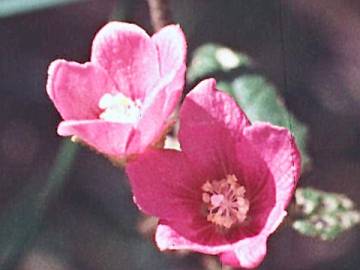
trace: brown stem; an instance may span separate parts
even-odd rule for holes
[[[158,31],[165,26],[171,23],[172,23],[170,7],[169,6],[169,1],[167,0],[147,0],[149,5],[150,14],[152,25],[155,31]]]

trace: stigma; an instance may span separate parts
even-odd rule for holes
[[[119,93],[114,94],[106,93],[101,97],[99,101],[98,106],[103,112],[99,116],[99,118],[108,121],[122,123],[134,123],[138,121],[141,117],[141,101],[139,100],[134,101],[123,94]]]
[[[245,221],[250,206],[249,201],[245,196],[245,187],[240,185],[235,175],[227,175],[226,177],[220,180],[208,181],[202,186],[202,200],[205,204],[207,208],[207,220],[217,225],[226,229],[230,229],[233,226],[241,223]]]

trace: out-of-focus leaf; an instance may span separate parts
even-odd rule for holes
[[[193,82],[205,76],[213,73],[219,71],[227,71],[241,67],[250,65],[251,62],[249,57],[243,54],[234,51],[226,47],[216,44],[209,43],[202,46],[195,50],[193,57],[187,71],[187,78],[189,82]]]
[[[62,145],[50,173],[49,177],[44,185],[39,186],[38,182],[34,183],[30,182],[14,200],[7,210],[3,212],[0,218],[1,229],[0,232],[0,269],[14,269],[14,265],[18,262],[18,258],[23,253],[27,246],[36,235],[41,224],[42,219],[48,206],[50,201],[55,198],[62,189],[67,174],[75,158],[78,146],[67,139]]]
[[[85,0],[1,0],[0,3],[0,18],[5,17],[7,17],[23,13],[31,12],[37,10],[43,9],[75,2],[83,1]]]
[[[190,83],[211,75],[216,77],[219,73],[226,73],[230,71],[235,72],[230,79],[222,80],[218,81],[218,88],[232,95],[247,115],[252,122],[257,121],[263,121],[288,128],[293,133],[302,156],[302,165],[303,169],[310,164],[310,158],[306,150],[307,136],[308,132],[306,126],[295,118],[287,109],[278,94],[274,86],[270,83],[262,76],[254,73],[255,72],[244,74],[243,72],[238,74],[236,69],[240,67],[251,68],[251,59],[245,55],[239,53],[227,48],[212,44],[202,46],[194,52],[193,58],[188,69],[187,78]]]
[[[295,230],[304,235],[314,237],[318,237],[324,240],[331,240],[336,238],[341,233],[360,223],[360,212],[355,207],[353,202],[349,198],[342,194],[330,193],[310,188],[298,188],[295,195],[296,203],[295,208],[298,212],[298,216],[294,221],[292,225]]]

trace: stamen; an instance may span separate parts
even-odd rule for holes
[[[227,175],[226,178],[216,181],[206,182],[202,187],[203,192],[202,197],[203,202],[207,205],[207,220],[215,224],[228,229],[232,227],[233,225],[242,223],[246,219],[249,208],[249,202],[245,196],[245,188],[239,184],[235,175]]]
[[[124,123],[133,123],[140,119],[141,115],[141,102],[138,100],[134,101],[123,94],[119,93],[114,94],[106,93],[100,98],[98,105],[100,109],[104,110],[99,116],[100,119],[103,119],[108,121]]]

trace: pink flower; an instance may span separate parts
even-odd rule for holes
[[[148,150],[137,160],[128,164],[127,171],[134,194],[134,198],[139,207],[146,213],[160,218],[160,223],[157,228],[156,241],[160,249],[187,249],[206,254],[219,255],[223,263],[236,267],[253,268],[259,265],[265,256],[267,238],[279,225],[286,214],[285,210],[292,195],[300,174],[300,156],[292,136],[287,129],[264,123],[250,124],[247,118],[230,96],[215,89],[217,83],[212,79],[204,80],[188,94],[180,111],[180,125],[179,138],[182,151],[170,150]]]
[[[171,122],[170,117],[179,101],[184,83],[186,48],[185,36],[179,26],[175,25],[167,26],[151,37],[137,25],[119,22],[110,22],[99,31],[92,44],[91,61],[84,64],[62,60],[56,60],[50,65],[48,73],[47,92],[52,101],[64,120],[58,127],[58,134],[64,136],[74,135],[104,154],[121,159],[133,154],[141,153],[150,145],[155,144],[161,137]]]

